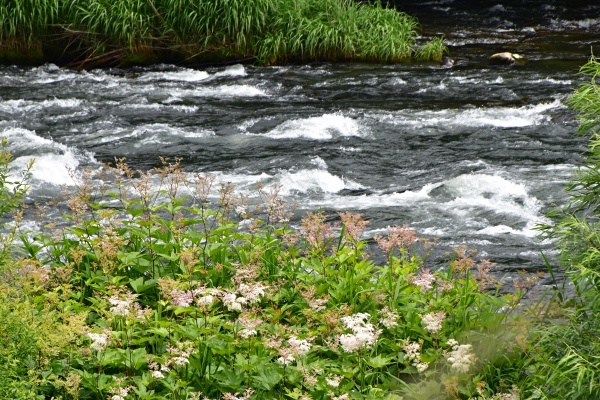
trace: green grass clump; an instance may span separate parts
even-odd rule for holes
[[[339,224],[328,222],[324,213],[307,213],[298,231],[289,228],[291,212],[275,191],[261,193],[263,204],[249,204],[246,196],[236,194],[230,185],[215,186],[212,176],[185,174],[175,162],[147,172],[131,170],[122,160],[95,176],[87,171],[76,177],[77,188],[66,201],[69,208],[67,223],[53,220],[40,231],[21,233],[19,246],[11,235],[2,237],[19,258],[5,252],[0,297],[0,360],[4,361],[0,375],[26,398],[98,399],[323,399],[436,399],[490,396],[503,390],[500,384],[482,382],[480,373],[508,356],[521,353],[512,311],[523,293],[503,297],[493,292],[489,272],[493,265],[485,261],[476,262],[467,248],[459,248],[447,267],[434,273],[424,267],[431,244],[406,227],[388,227],[386,236],[374,238],[387,260],[380,264],[373,262],[361,234],[367,224],[358,214],[338,213]],[[16,336],[24,339],[15,345]]]
[[[415,58],[420,60],[424,60],[441,61],[444,55],[444,54],[448,54],[448,48],[444,44],[443,37],[435,37],[428,42],[418,47],[415,53]]]
[[[80,65],[117,64],[129,58],[133,54],[155,53],[163,56],[188,60],[233,59],[254,59],[263,64],[314,61],[351,61],[396,62],[410,58],[416,35],[417,24],[415,19],[393,9],[384,7],[379,1],[374,4],[361,3],[350,0],[139,0],[0,0],[0,39],[21,43],[38,43],[40,47],[64,48],[63,57],[79,60]]]
[[[41,38],[47,31],[49,25],[56,23],[58,15],[61,0],[0,0],[0,50],[13,49],[20,49],[25,51],[32,47],[39,46]]]

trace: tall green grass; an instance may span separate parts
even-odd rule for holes
[[[0,37],[3,43],[12,40],[21,43],[53,41],[54,45],[63,46],[71,58],[89,59],[92,55],[110,63],[122,62],[131,54],[154,53],[195,60],[221,58],[239,59],[254,58],[262,64],[316,60],[347,61],[395,62],[410,58],[413,53],[417,24],[415,19],[405,14],[383,6],[380,2],[369,4],[346,0],[51,0],[0,0]]]
[[[35,41],[41,40],[42,35],[46,33],[48,26],[56,22],[57,20],[61,0],[0,0],[0,48],[20,47],[26,48],[34,44]]]

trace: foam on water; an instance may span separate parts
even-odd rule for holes
[[[144,73],[135,79],[143,82],[152,81],[158,81],[163,80],[170,81],[193,82],[197,82],[205,80],[211,76],[207,72],[185,68],[177,71],[170,71],[150,72]]]
[[[3,131],[0,136],[8,138],[9,150],[15,154],[19,154],[11,165],[11,173],[17,175],[29,164],[30,160],[34,158],[34,165],[32,171],[32,188],[35,189],[46,184],[61,185],[75,185],[69,170],[74,171],[81,166],[82,161],[85,164],[98,164],[91,153],[83,153],[67,146],[39,136],[33,131],[21,128],[8,128]]]
[[[570,20],[552,19],[550,22],[550,28],[559,30],[564,29],[600,29],[600,18],[587,18],[580,20]]]
[[[510,107],[502,107],[467,109],[446,109],[438,111],[412,111],[409,113],[405,111],[401,111],[395,114],[380,116],[376,118],[383,122],[395,125],[413,126],[419,128],[424,127],[441,126],[456,126],[479,127],[492,126],[506,128],[522,127],[536,125],[549,121],[549,116],[543,113],[549,110],[564,107],[559,99],[553,102],[531,105],[516,108]]]
[[[441,184],[428,184],[419,190],[414,191],[410,190],[402,192],[396,192],[388,194],[364,194],[357,196],[350,196],[332,195],[321,198],[314,198],[306,201],[306,204],[301,204],[300,207],[312,208],[317,207],[328,207],[336,209],[354,209],[361,210],[373,208],[388,207],[409,206],[413,205],[426,206],[431,203],[430,192]]]
[[[363,186],[348,179],[334,175],[327,171],[322,169],[303,169],[296,172],[291,172],[287,171],[283,172],[277,176],[279,185],[281,185],[281,194],[285,196],[300,193],[304,194],[311,193],[336,193],[345,189],[361,189]]]
[[[212,76],[217,77],[228,76],[231,77],[242,77],[247,75],[247,73],[243,65],[239,64],[238,64],[227,67],[225,70],[217,72]]]
[[[17,113],[25,113],[38,112],[50,108],[76,108],[80,110],[84,101],[75,98],[61,99],[55,99],[57,98],[40,101],[32,101],[20,99],[7,100],[0,102],[0,112],[4,112],[12,114]]]
[[[193,89],[169,88],[168,91],[170,96],[182,99],[186,98],[203,97],[225,98],[246,97],[258,97],[269,96],[265,91],[254,86],[245,84],[239,85],[234,84],[232,85],[224,85],[200,87]]]
[[[354,119],[345,116],[339,113],[325,114],[320,116],[298,119],[289,120],[279,125],[272,130],[266,133],[260,135],[275,139],[288,139],[301,138],[317,140],[329,140],[335,137],[360,136],[364,136],[365,129]]]
[[[176,105],[167,104],[151,103],[136,103],[132,104],[124,104],[119,107],[123,108],[136,109],[159,110],[175,111],[179,112],[188,113],[192,113],[198,111],[199,107],[198,106]]]
[[[527,221],[539,218],[538,214],[541,207],[539,200],[529,195],[526,187],[522,184],[513,182],[500,176],[481,174],[465,174],[449,180],[444,184],[454,199],[445,204],[449,210],[467,216],[475,208],[488,209],[498,214],[508,214],[520,217]]]
[[[138,148],[148,144],[167,144],[171,143],[174,137],[178,137],[190,139],[202,138],[214,136],[215,132],[211,130],[200,129],[196,130],[192,130],[161,123],[156,123],[152,124],[145,124],[137,127],[131,132],[131,136],[138,138],[134,146]]]

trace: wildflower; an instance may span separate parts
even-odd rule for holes
[[[362,348],[367,347],[367,345],[373,345],[381,332],[381,330],[375,330],[374,326],[369,323],[365,323],[365,320],[371,316],[367,313],[358,313],[351,316],[341,318],[342,322],[344,323],[345,327],[353,332],[352,334],[344,334],[339,337],[338,340],[344,351],[350,353]]]
[[[443,312],[431,312],[425,315],[421,315],[422,321],[425,325],[425,329],[431,333],[435,334],[439,332],[442,328],[443,323],[447,315]]]
[[[108,333],[105,331],[106,332],[101,334],[93,333],[88,333],[87,336],[93,341],[90,347],[94,350],[96,351],[100,351],[107,347],[110,342],[110,338]]]
[[[265,292],[265,286],[258,283],[252,284],[245,283],[241,283],[236,290],[249,304],[254,304],[260,302],[260,296],[264,296]]]
[[[126,396],[127,396],[130,389],[129,387],[121,387],[123,388],[119,388],[113,389],[111,391],[112,393],[116,393],[111,398],[111,400],[124,400]]]
[[[226,400],[248,400],[254,392],[254,390],[249,388],[247,388],[244,395],[236,393],[235,394],[229,393],[224,393],[223,395],[223,399]]]
[[[137,316],[137,311],[139,308],[139,304],[135,303],[135,299],[137,298],[137,294],[133,294],[129,292],[122,293],[122,292],[114,295],[109,298],[108,301],[111,305],[110,311],[113,315],[118,316],[122,316],[126,317],[130,315],[134,312]]]
[[[399,325],[397,321],[399,316],[391,310],[386,306],[381,312],[381,316],[383,317],[381,320],[381,324],[388,329],[391,329]]]
[[[388,234],[387,238],[377,236],[374,238],[380,248],[385,254],[389,255],[394,248],[399,249],[404,249],[409,250],[412,245],[417,239],[415,231],[408,228],[408,224],[402,227],[394,226],[388,226],[387,229]]]
[[[355,243],[359,241],[362,234],[365,228],[369,221],[362,220],[362,214],[353,214],[349,212],[341,212],[337,214],[339,215],[345,228],[345,238]]]
[[[197,299],[196,304],[200,307],[206,307],[211,305],[214,301],[214,296],[210,295],[205,295],[207,296],[202,296]]]
[[[228,310],[233,311],[237,311],[242,312],[242,306],[246,303],[246,299],[243,297],[239,297],[234,293],[228,292],[230,293],[223,293],[222,298],[223,303]]]
[[[456,341],[451,339],[447,342],[453,349],[445,354],[447,360],[451,365],[452,369],[459,373],[466,373],[474,363],[476,361],[476,357],[472,351],[472,345],[468,344],[461,345]]]
[[[302,231],[308,243],[312,248],[319,249],[323,248],[328,238],[332,237],[333,231],[330,224],[325,222],[325,216],[322,212],[314,213],[309,213],[301,220]]]
[[[510,393],[498,393],[491,397],[490,400],[519,400],[521,399],[520,392],[517,386],[513,385],[510,391]]]
[[[419,373],[423,372],[429,367],[429,363],[421,361],[421,353],[422,343],[411,342],[408,338],[406,341],[401,345],[405,353],[405,357],[404,358],[407,365],[410,363],[412,365],[416,368]]]
[[[421,373],[425,371],[428,368],[429,364],[430,363],[422,362],[417,362],[412,365],[415,366],[418,372]]]
[[[343,378],[342,376],[334,375],[331,374],[324,378],[326,382],[329,386],[337,388]]]
[[[156,379],[161,379],[165,378],[163,372],[167,372],[171,370],[168,367],[164,365],[160,365],[154,361],[153,361],[148,364],[148,368],[152,371],[152,377]]]
[[[290,344],[292,351],[293,354],[298,355],[303,355],[309,352],[311,348],[311,346],[310,342],[305,339],[299,340],[295,336],[291,336],[288,340],[288,344]]]
[[[191,345],[187,344],[183,344],[179,346],[184,348],[182,349],[168,345],[167,348],[172,357],[166,363],[167,366],[172,365],[178,366],[182,366],[189,363],[189,357],[192,351]]]
[[[288,348],[284,348],[279,350],[280,357],[278,358],[278,362],[279,362],[285,366],[286,366],[294,362],[295,362],[295,358],[292,354],[291,350]]]
[[[183,307],[189,307],[193,303],[194,299],[194,291],[187,291],[174,289],[169,292],[169,296],[171,299],[171,303],[176,306]]]
[[[317,385],[318,381],[317,377],[316,376],[311,374],[307,371],[303,371],[303,383],[305,387],[310,388],[311,388]]]
[[[238,332],[239,336],[246,339],[257,334],[256,327],[262,323],[262,320],[256,318],[252,318],[248,315],[244,314],[237,319],[237,323],[241,325],[243,329]]]
[[[411,283],[416,286],[419,286],[424,293],[432,289],[435,282],[437,278],[427,269],[421,269],[418,274],[411,279]]]
[[[348,394],[344,394],[340,396],[334,396],[333,393],[330,392],[329,394],[332,400],[350,400],[350,398]]]
[[[420,359],[421,355],[421,344],[419,343],[411,342],[407,340],[402,346],[403,349],[405,353],[405,360],[411,361]]]
[[[113,297],[109,298],[109,302],[113,307],[110,308],[110,312],[115,315],[122,316],[128,316],[130,312],[131,304],[131,302],[126,300],[121,300],[113,296]]]

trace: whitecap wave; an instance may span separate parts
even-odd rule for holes
[[[438,111],[402,111],[392,114],[373,116],[381,122],[402,126],[412,126],[417,128],[441,126],[456,126],[479,127],[491,126],[505,128],[511,128],[538,125],[550,120],[549,116],[544,113],[550,110],[565,107],[559,100],[549,103],[543,103],[535,105],[530,105],[516,108],[512,107],[502,107],[465,109],[446,109]]]
[[[329,140],[335,137],[364,136],[365,130],[357,120],[337,113],[333,114],[325,114],[320,116],[288,120],[282,123],[270,131],[259,136],[262,136],[277,139],[292,139],[301,138],[317,140]]]
[[[22,155],[16,157],[11,166],[11,174],[16,176],[25,169],[31,159],[34,159],[32,174],[32,186],[33,190],[46,184],[59,185],[74,185],[73,175],[82,164],[93,165],[98,164],[91,153],[78,151],[78,150],[39,136],[33,131],[21,128],[7,128],[0,135],[8,139],[9,149],[13,153]]]

